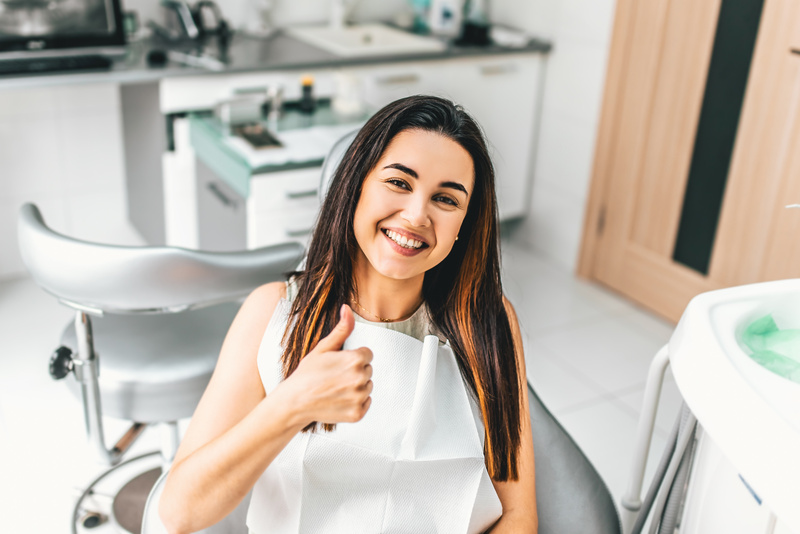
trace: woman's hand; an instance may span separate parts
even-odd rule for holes
[[[302,420],[308,424],[314,421],[324,423],[357,422],[363,418],[371,404],[371,393],[373,388],[371,363],[373,356],[372,351],[364,346],[353,350],[341,350],[343,343],[354,329],[355,321],[351,308],[344,304],[340,311],[340,321],[327,337],[322,339],[313,350],[303,358],[296,369],[276,390],[283,389],[281,393],[289,395]]]

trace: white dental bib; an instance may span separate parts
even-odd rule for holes
[[[373,352],[373,383],[372,404],[366,416],[358,423],[339,423],[333,432],[298,433],[256,481],[246,522],[252,534],[314,532],[337,533],[479,533],[491,526],[502,515],[502,507],[486,469],[483,452],[484,430],[478,407],[466,389],[451,347],[430,334],[422,340],[378,326],[358,322],[343,348],[369,347]],[[280,364],[281,341],[290,307],[289,301],[281,299],[266,330],[258,354],[258,368],[266,393],[270,393],[282,379]]]

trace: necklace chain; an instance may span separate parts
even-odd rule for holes
[[[355,297],[352,297],[352,301],[362,310],[366,312],[372,316],[378,318],[382,322],[388,323],[393,322],[404,320],[410,317],[415,313],[419,306],[415,307],[414,311],[404,316],[394,319],[390,319],[384,318],[369,310],[364,307],[357,301]]]

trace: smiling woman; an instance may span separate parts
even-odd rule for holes
[[[355,260],[356,280],[360,282],[355,298],[371,310],[377,310],[380,305],[391,307],[376,312],[385,317],[403,317],[402,302],[396,300],[377,302],[382,298],[369,289],[371,285],[384,283],[384,279],[401,281],[403,286],[413,284],[416,288],[415,294],[420,294],[425,273],[438,264],[450,253],[466,213],[474,180],[472,160],[468,152],[457,143],[442,134],[424,130],[407,130],[398,134],[389,145],[377,165],[367,176],[362,187],[361,198],[355,210],[354,227],[358,248]],[[408,287],[403,287],[402,294],[408,293]]]
[[[414,96],[394,102],[377,113],[359,132],[335,173],[314,230],[304,270],[292,274],[289,282],[262,286],[248,298],[228,333],[216,370],[178,452],[160,504],[161,516],[173,532],[190,532],[214,523],[231,511],[253,488],[247,523],[252,532],[381,532],[398,530],[420,532],[536,532],[534,464],[524,362],[516,315],[503,295],[500,281],[498,228],[493,169],[480,129],[462,108],[438,97]]]

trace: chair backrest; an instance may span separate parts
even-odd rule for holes
[[[602,479],[578,446],[542,402],[529,383],[528,394],[535,455],[537,507],[539,519],[539,534],[577,533],[586,534],[621,534],[621,523],[612,495]]]
[[[94,243],[68,237],[54,231],[47,226],[38,208],[32,204],[25,204],[20,209],[18,221],[18,242],[23,262],[37,284],[63,302],[76,308],[115,313],[168,312],[196,308],[243,297],[259,285],[282,278],[283,273],[295,269],[305,250],[301,244],[289,243],[241,252],[215,253],[160,246],[133,247]]]
[[[579,448],[543,404],[529,384],[528,392],[536,462],[536,480],[537,508],[539,519],[539,534],[621,534],[621,526],[616,508],[611,495],[603,481]],[[157,482],[150,494],[145,507],[141,534],[166,534],[166,530],[161,521],[157,510],[165,479],[166,472]],[[231,514],[215,525],[199,532],[206,534],[245,534],[247,530],[245,523],[250,494]]]
[[[333,176],[341,162],[345,153],[360,130],[356,129],[340,138],[329,151],[323,163],[321,174],[321,179],[319,191],[319,199],[323,201],[330,187]]]

